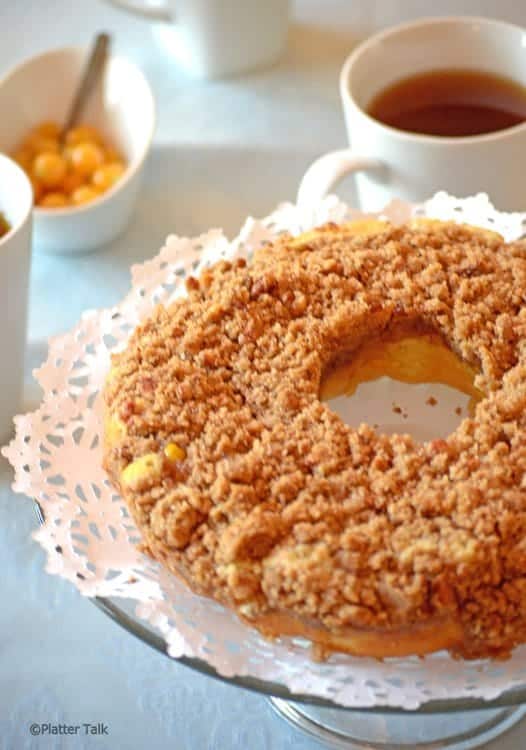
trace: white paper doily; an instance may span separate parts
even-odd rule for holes
[[[188,656],[205,660],[225,677],[246,675],[286,686],[291,692],[318,696],[349,707],[394,706],[412,710],[427,701],[460,698],[494,699],[504,691],[526,683],[526,647],[518,648],[508,662],[463,662],[439,652],[424,659],[410,658],[379,661],[334,654],[326,663],[312,663],[305,645],[296,639],[270,643],[218,604],[190,593],[186,586],[136,550],[138,534],[120,497],[112,490],[101,466],[101,388],[110,363],[110,350],[124,346],[131,330],[160,302],[168,303],[185,292],[184,279],[221,258],[244,256],[285,230],[294,235],[327,221],[339,222],[364,216],[329,195],[315,210],[284,204],[264,220],[248,219],[236,239],[230,243],[219,229],[192,239],[170,236],[157,257],[132,268],[132,290],[122,303],[110,309],[86,312],[74,330],[50,341],[48,359],[35,374],[44,391],[43,403],[35,412],[15,417],[16,436],[3,452],[15,469],[14,491],[38,500],[46,521],[33,535],[47,553],[46,571],[71,581],[84,596],[123,597],[136,601],[136,615],[162,631],[172,657]],[[441,192],[425,204],[415,207],[396,200],[378,215],[400,224],[415,214],[469,223],[499,231],[509,241],[523,235],[525,215],[497,213],[484,194],[460,201]]]

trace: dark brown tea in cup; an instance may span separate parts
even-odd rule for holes
[[[3,213],[0,212],[0,238],[2,237],[10,231],[10,226],[8,222]]]
[[[526,88],[510,79],[489,73],[467,70],[438,70],[415,75],[399,81],[380,92],[372,101],[367,110],[371,116],[383,123],[398,129],[415,133],[447,137],[471,136],[498,131],[526,121]]]

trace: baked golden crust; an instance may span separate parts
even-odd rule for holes
[[[337,649],[359,654],[372,652],[345,642],[345,633],[415,633],[414,646],[407,642],[406,654],[446,647],[462,657],[503,656],[526,638],[526,244],[506,244],[497,236],[457,225],[432,223],[416,227],[374,227],[375,234],[354,235],[352,227],[329,225],[296,239],[285,237],[256,253],[251,264],[221,262],[187,283],[189,294],[167,310],[161,307],[133,333],[126,351],[115,355],[106,387],[105,467],[132,512],[149,552],[196,590],[234,608],[240,616],[274,637],[279,615],[303,624],[309,637]],[[419,444],[407,435],[379,435],[368,425],[350,429],[318,398],[322,376],[340,356],[356,350],[369,336],[409,323],[434,331],[477,373],[475,384],[486,396],[448,439]],[[435,626],[435,637],[426,641],[415,636]]]

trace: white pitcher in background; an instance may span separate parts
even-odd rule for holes
[[[287,34],[289,10],[289,0],[165,0],[164,4],[153,5],[146,0],[106,0],[112,5],[154,21],[171,23],[171,27],[167,27],[173,39],[171,53],[189,71],[202,78],[216,78],[231,75],[266,65],[276,61],[285,47]]]

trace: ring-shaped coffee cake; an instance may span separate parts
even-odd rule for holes
[[[198,592],[226,604],[266,636],[299,635],[311,640],[320,650],[382,657],[445,650],[464,657],[504,656],[526,636],[526,245],[467,227],[433,222],[415,227],[329,225],[294,239],[287,235],[256,253],[252,261],[220,262],[187,282],[188,295],[166,309],[162,306],[134,332],[125,351],[115,355],[105,391],[105,468],[124,498],[143,537],[145,550]],[[436,334],[476,374],[474,384],[484,394],[471,417],[466,417],[449,437],[420,443],[407,435],[384,435],[365,424],[353,430],[319,400],[320,383],[336,364],[352,357],[367,340],[399,330]]]

